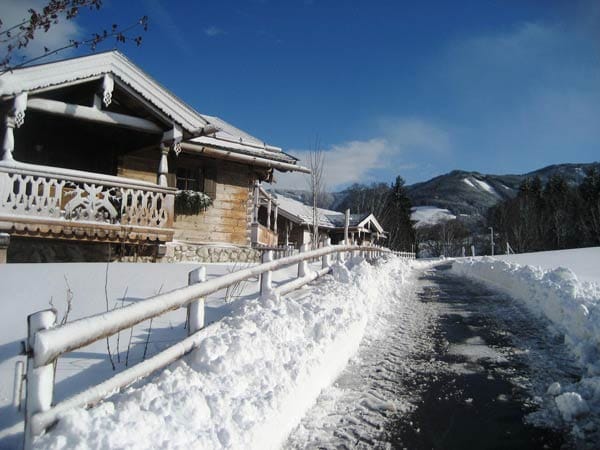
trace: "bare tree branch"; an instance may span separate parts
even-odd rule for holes
[[[127,42],[132,42],[139,46],[143,43],[141,35],[131,35],[127,33],[139,27],[145,32],[148,26],[148,17],[144,16],[128,27],[122,28],[117,24],[112,24],[110,28],[91,34],[90,38],[79,40],[71,40],[61,47],[52,49],[45,47],[43,54],[27,59],[23,58],[21,62],[13,64],[13,60],[18,52],[26,48],[39,32],[48,32],[51,28],[62,20],[71,20],[75,18],[81,8],[88,8],[92,10],[99,10],[102,5],[102,0],[50,0],[40,13],[33,9],[28,9],[29,18],[6,29],[2,29],[3,24],[0,19],[0,44],[6,44],[4,56],[0,56],[0,75],[13,70],[20,68],[71,48],[87,47],[90,51],[94,51],[99,43],[113,38],[116,44],[123,44]]]

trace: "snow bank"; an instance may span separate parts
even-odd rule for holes
[[[409,264],[398,258],[391,258],[377,267],[361,261],[353,260],[346,266],[335,266],[332,274],[310,288],[295,292],[281,299],[274,298],[238,301],[230,315],[207,329],[207,337],[191,355],[167,368],[154,378],[114,396],[97,407],[89,410],[79,409],[66,413],[50,433],[37,440],[36,447],[49,449],[82,448],[272,448],[278,446],[314,402],[322,389],[332,383],[356,351],[364,332],[368,318],[386,295],[410,270]]]
[[[580,381],[563,387],[557,382],[551,384],[548,388],[547,394],[554,397],[556,407],[565,422],[574,423],[573,430],[575,434],[580,425],[588,420],[587,416],[592,412],[596,417],[600,412],[600,284],[579,280],[571,270],[563,267],[549,270],[530,266],[522,266],[493,258],[486,257],[481,259],[473,258],[455,261],[452,268],[453,273],[470,278],[483,283],[522,302],[535,314],[549,320],[552,330],[563,336],[566,344],[577,358],[584,372]]]
[[[546,270],[536,267],[519,265],[487,257],[479,260],[472,259],[454,262],[453,273],[471,278],[484,283],[525,303],[531,311],[550,320],[557,332],[564,334],[565,340],[589,374],[600,375],[600,284],[579,281],[576,275],[569,269],[562,267],[551,270]]]
[[[497,255],[495,258],[522,265],[529,265],[542,267],[544,269],[555,269],[559,267],[567,267],[575,273],[580,281],[588,281],[600,284],[600,247],[592,247],[588,248],[584,248],[560,250],[504,255]]]

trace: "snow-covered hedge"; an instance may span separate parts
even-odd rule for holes
[[[240,301],[232,307],[231,315],[207,329],[207,337],[189,357],[170,366],[153,379],[114,396],[97,407],[87,410],[82,408],[66,413],[54,429],[36,442],[36,447],[48,449],[99,448],[205,448],[266,449],[278,446],[314,402],[322,389],[332,383],[358,348],[370,315],[410,272],[409,263],[393,256],[387,262],[374,267],[359,259],[351,261],[348,266],[334,265],[332,276],[307,291],[293,293],[284,298]]]

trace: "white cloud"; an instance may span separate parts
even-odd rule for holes
[[[211,26],[207,28],[206,28],[203,30],[206,35],[210,37],[214,37],[220,35],[225,34],[224,30],[221,29],[215,26]]]
[[[44,46],[51,50],[59,48],[69,43],[69,40],[78,38],[81,34],[81,30],[73,20],[66,20],[63,16],[57,24],[51,26],[47,33],[42,30],[37,32],[35,38],[23,49],[18,53],[28,59],[40,56],[44,53]],[[2,0],[2,18],[3,24],[2,29],[6,29],[21,22],[29,17],[28,10],[33,9],[41,11],[46,2],[39,0]],[[18,63],[21,59],[14,59],[13,64]],[[6,44],[3,44],[2,51],[4,53]],[[60,54],[64,57],[68,50]]]
[[[334,146],[324,151],[325,160],[324,167],[325,189],[334,189],[342,185],[357,182],[365,182],[371,178],[370,171],[382,167],[384,162],[383,157],[389,149],[388,142],[381,138],[375,138],[367,141],[352,141]],[[299,189],[307,189],[308,185],[309,175],[296,173],[276,174],[276,187]],[[300,159],[299,165],[307,166],[309,151],[305,150],[296,151],[292,149],[291,154]]]
[[[418,118],[388,118],[380,121],[380,135],[367,140],[351,141],[334,145],[324,150],[325,157],[324,170],[326,189],[335,190],[353,183],[369,183],[377,181],[388,182],[392,180],[402,171],[413,170],[418,167],[415,156],[418,152],[419,157],[450,153],[452,148],[450,134],[438,126]],[[276,173],[276,187],[299,189],[307,189],[309,176],[296,173],[287,174]],[[305,150],[296,151],[290,150],[291,154],[299,158],[301,165],[307,165],[309,151]]]

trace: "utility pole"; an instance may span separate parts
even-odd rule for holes
[[[493,227],[489,227],[490,232],[491,250],[491,256],[494,256],[494,240]]]

